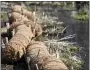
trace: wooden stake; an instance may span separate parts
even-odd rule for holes
[[[6,43],[7,45],[8,41],[8,37],[5,37]]]
[[[37,70],[39,70],[38,66],[39,65],[35,64]]]
[[[10,25],[11,24],[7,23],[6,24],[7,29],[9,29]]]

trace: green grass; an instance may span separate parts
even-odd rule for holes
[[[84,68],[82,66],[84,63],[82,59],[75,59],[77,60],[73,59],[76,58],[72,56],[75,56],[75,53],[76,55],[80,48],[81,47],[77,46],[69,45],[67,46],[63,46],[62,50],[61,48],[61,54],[63,55],[60,55],[60,59],[66,64],[69,69],[70,70],[82,70]],[[73,57],[73,58],[72,59],[72,57]]]
[[[1,20],[5,20],[4,21],[8,19],[7,13],[1,12],[0,15]]]
[[[75,14],[77,15],[71,16],[75,19],[80,20],[89,20],[89,15],[85,12],[81,12],[79,13]]]

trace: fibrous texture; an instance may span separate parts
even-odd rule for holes
[[[13,19],[12,23],[13,22],[19,20],[25,21],[29,21],[29,19],[23,15],[16,12],[12,12],[11,15],[11,19]]]
[[[48,53],[47,48],[44,44],[43,42],[33,41],[32,41],[28,47],[26,51],[28,52],[26,52],[27,56],[31,58],[31,63],[34,64],[38,64],[40,70],[68,70],[64,63],[60,60],[59,60],[52,56]]]
[[[11,17],[12,17],[14,21],[19,20],[23,19],[21,20],[25,23],[24,24],[28,26],[31,25],[34,36],[38,36],[42,34],[42,29],[41,25],[37,24],[35,21],[35,15],[31,12],[25,9],[21,6],[20,5],[16,5],[12,7],[12,11],[13,11],[11,15]],[[12,27],[13,25],[14,24],[11,25]],[[14,26],[15,26],[16,25],[14,25]]]
[[[23,8],[23,7],[19,5],[16,5],[12,7],[12,11],[15,12],[22,14],[25,16],[27,16],[27,18],[33,21],[34,21],[34,16],[32,12],[28,11],[28,10]]]
[[[20,14],[22,13],[14,12],[14,10],[11,14],[11,19],[13,19],[12,24],[10,26],[11,29],[15,29],[15,34],[12,38],[7,45],[7,46],[4,53],[5,53],[5,57],[9,58],[7,59],[17,60],[21,58],[25,52],[25,49],[30,42],[32,38],[36,36],[37,35],[41,34],[42,32],[41,33],[42,28],[41,30],[40,26],[37,26],[39,25],[33,22],[33,21],[29,19],[24,15]],[[15,8],[19,10],[21,9],[17,8]]]
[[[5,55],[5,57],[8,56],[6,57],[13,60],[17,60],[20,59],[25,52],[25,49],[30,42],[33,36],[31,29],[31,28],[24,25],[20,25],[16,27],[16,33],[12,38],[7,45],[5,49],[5,53],[4,51]]]
[[[38,24],[33,22],[34,21],[29,20],[28,18],[23,15],[20,14],[16,12],[12,12],[11,15],[12,18],[14,19],[12,23],[10,28],[14,28],[19,25],[24,24],[29,27],[30,25],[34,36],[40,36],[38,35],[42,34],[42,29],[41,25]],[[16,21],[20,21],[21,22],[16,22]]]

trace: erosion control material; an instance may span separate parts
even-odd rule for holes
[[[24,24],[28,26],[31,25],[33,33],[33,34],[35,37],[41,35],[42,33],[42,29],[41,25],[37,24],[35,21],[35,14],[34,14],[31,12],[27,10],[21,6],[20,5],[16,5],[12,7],[12,11],[14,11],[10,14],[13,16],[11,16],[14,21],[19,20],[23,19],[21,20],[25,23]],[[12,27],[13,25],[14,24],[11,25]],[[15,26],[16,25],[14,25],[14,26]]]
[[[60,60],[59,60],[54,57],[50,55],[47,49],[47,48],[43,42],[35,41],[31,38],[38,36],[42,34],[42,29],[40,25],[36,23],[35,24],[32,18],[31,19],[32,15],[29,11],[28,11],[24,9],[22,13],[21,11],[22,9],[20,6],[19,9],[16,5],[16,8],[14,5],[13,10],[12,14],[11,12],[11,17],[13,20],[11,25],[10,26],[11,29],[15,29],[15,35],[11,38],[9,42],[6,46],[5,50],[4,51],[4,57],[5,55],[6,59],[11,60],[19,60],[24,54],[26,58],[27,57],[31,58],[30,59],[29,64],[29,67],[31,64],[31,68],[34,70],[33,67],[34,65],[38,65],[37,67],[41,70],[68,70],[64,63]]]
[[[20,14],[16,12],[12,12],[11,15],[11,16],[13,20],[12,24],[10,25],[11,27],[10,28],[12,29],[19,25],[24,24],[29,27],[30,25],[33,32],[33,35],[36,36],[38,36],[42,34],[42,29],[41,25],[38,24],[33,22],[33,21],[28,19],[28,18],[23,15]],[[19,22],[15,23],[17,22],[15,21],[21,21]]]
[[[44,44],[43,42],[33,41],[32,41],[28,47],[26,51],[27,57],[30,57],[31,61],[31,63],[30,61],[31,65],[39,64],[38,65],[40,70],[68,70],[64,63],[60,60],[59,60],[52,56],[48,53],[47,48]]]
[[[8,60],[18,60],[24,55],[25,51],[25,50],[27,46],[30,42],[33,37],[37,36],[42,33],[42,30],[39,25],[34,23],[34,22],[23,15],[19,13],[15,12],[12,12],[11,15],[11,19],[13,19],[12,24],[10,26],[11,29],[15,29],[15,34],[9,42],[6,47],[4,51],[6,52],[4,52],[5,58],[6,56]]]
[[[16,33],[9,42],[6,47],[5,50],[4,54],[7,59],[12,60],[19,60],[25,52],[25,49],[30,42],[32,37],[33,37],[33,35],[30,27],[28,27],[25,25],[20,25],[16,27],[16,31],[17,29]]]
[[[34,21],[34,16],[32,12],[31,12],[19,5],[16,5],[12,7],[12,11],[15,12],[22,14],[25,16],[27,16],[27,18],[33,21]]]
[[[29,21],[28,18],[23,15],[16,12],[12,12],[11,15],[12,22],[19,20],[25,21]]]

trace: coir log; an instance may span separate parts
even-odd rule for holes
[[[32,66],[31,67],[35,65],[36,64],[38,64],[39,69],[42,70],[68,70],[68,69],[63,62],[55,57],[52,56],[52,54],[51,56],[47,50],[47,48],[43,42],[36,41],[32,41],[27,48],[26,53],[27,57],[30,57],[31,61],[30,63]]]

